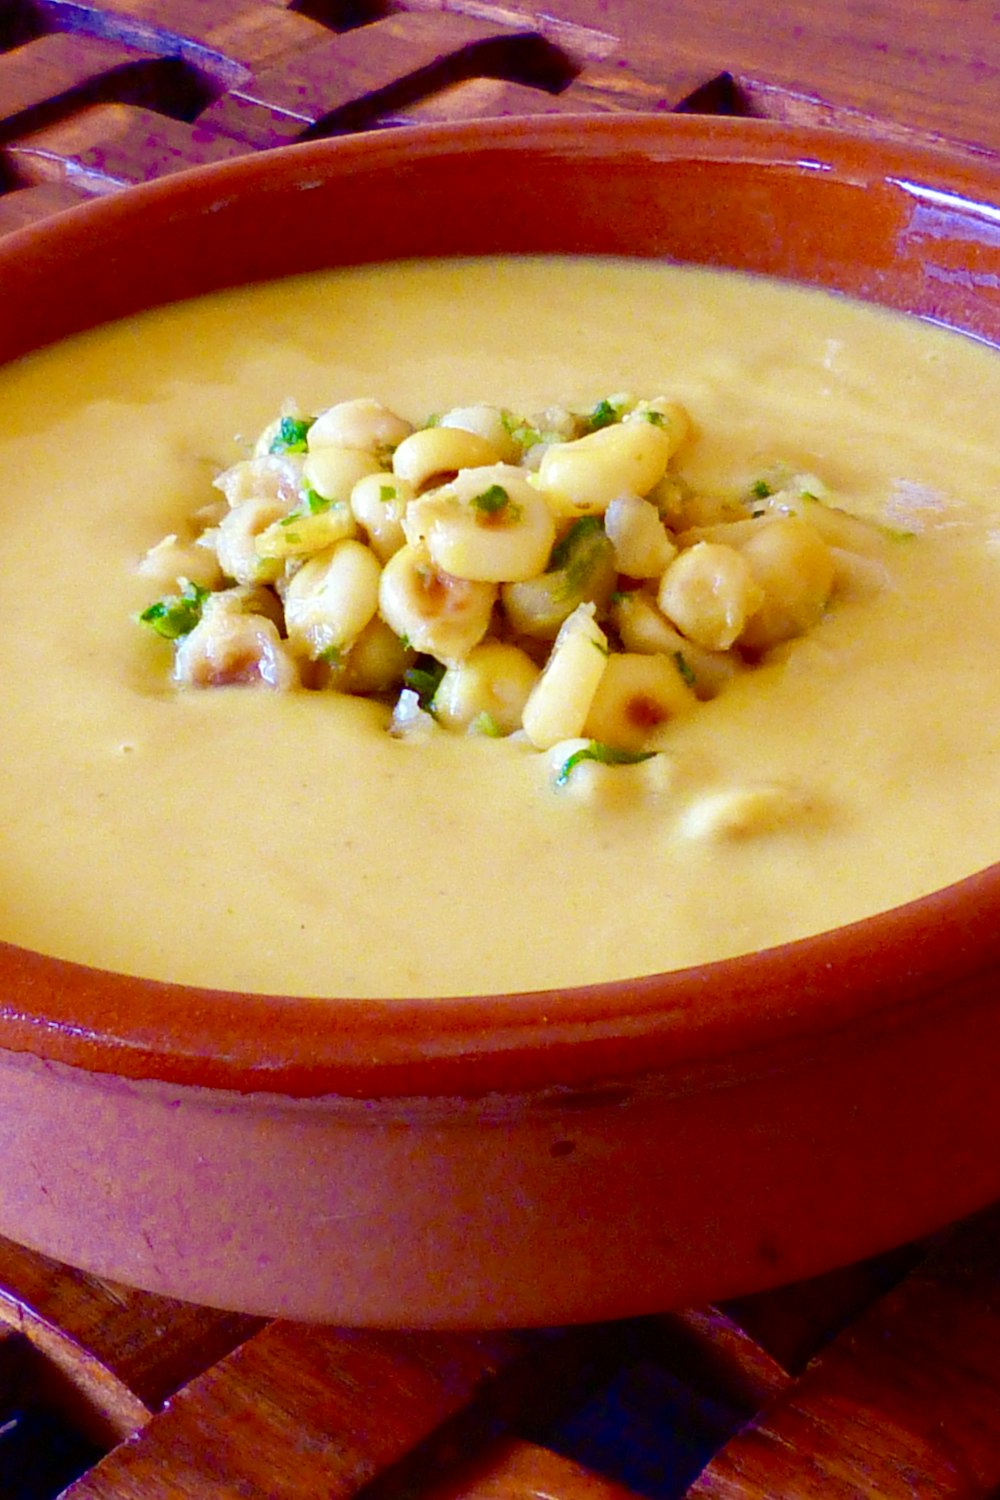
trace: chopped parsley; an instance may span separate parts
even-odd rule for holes
[[[398,490],[393,484],[381,484],[379,488],[379,500],[384,503],[389,503],[398,498]]]
[[[640,763],[654,757],[657,752],[651,751],[631,751],[619,749],[599,741],[590,741],[588,744],[573,752],[560,767],[555,780],[557,786],[566,786],[574,769],[583,762],[591,761],[606,765],[631,765]]]
[[[211,591],[197,584],[184,580],[181,593],[165,596],[152,604],[139,615],[140,622],[147,625],[163,638],[169,640],[176,640],[190,633],[201,620],[204,605]]]
[[[325,513],[335,507],[341,507],[346,503],[342,501],[332,501],[308,486],[302,493],[306,508],[298,507],[279,519],[277,524],[286,534],[286,540],[293,545],[297,545],[303,540],[301,532],[292,529],[309,517]]]
[[[590,539],[604,536],[603,520],[598,516],[585,516],[576,519],[554,546],[549,559],[547,571],[557,571],[568,566],[582,543]]]
[[[605,397],[597,403],[590,413],[586,415],[585,420],[586,432],[593,432],[614,424],[620,420],[624,409],[622,405]]]
[[[752,498],[762,500],[770,497],[774,492],[771,486],[765,479],[761,478],[756,481],[751,485],[750,494]]]
[[[555,431],[545,432],[528,424],[522,424],[512,435],[524,452],[539,444],[547,442],[557,442],[562,440],[561,434]]]
[[[300,453],[307,450],[307,435],[314,419],[297,418],[283,415],[279,422],[278,428],[269,446],[269,454]]]
[[[505,430],[524,453],[546,439],[542,431],[526,420],[505,409],[501,413],[501,421]],[[557,439],[559,434],[549,434],[550,439]]]
[[[431,711],[433,700],[446,670],[445,665],[429,655],[421,655],[415,664],[407,669],[404,674],[404,685],[416,693],[420,707],[426,711]]]
[[[503,486],[495,483],[479,494],[473,497],[470,501],[471,506],[484,515],[492,516],[497,514],[510,504],[510,497],[508,492]]]
[[[697,681],[695,673],[681,650],[678,650],[673,653],[673,658],[676,666],[681,677],[688,686],[694,687]]]
[[[641,410],[637,414],[639,418],[657,426],[662,427],[666,425],[666,419],[663,413],[654,409],[650,408]]]
[[[611,544],[604,530],[603,519],[599,516],[583,516],[573,522],[564,535],[555,545],[551,554],[547,572],[562,572],[563,576],[557,597],[561,603],[583,594],[595,571],[611,551]]]

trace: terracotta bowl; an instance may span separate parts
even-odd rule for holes
[[[1000,1191],[1000,864],[924,900],[816,938],[699,969],[564,992],[436,1001],[350,1002],[236,995],[139,981],[6,947],[0,955],[0,1233],[97,1272],[161,1292],[246,1310],[373,1325],[520,1325],[623,1316],[788,1281],[907,1239],[987,1202]],[[402,131],[293,148],[185,175],[78,209],[0,242],[0,361],[99,321],[222,286],[330,265],[408,256],[507,251],[642,254],[778,274],[933,318],[1000,344],[1000,178],[988,163],[750,121],[616,117]]]

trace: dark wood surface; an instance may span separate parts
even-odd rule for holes
[[[991,1210],[925,1243],[781,1292],[619,1324],[507,1334],[378,1333],[313,1328],[219,1313],[128,1290],[0,1241],[0,1500],[159,1500],[262,1500],[369,1495],[375,1500],[624,1500],[631,1494],[655,1500],[856,1500],[984,1500],[1000,1486],[1000,1210]],[[688,110],[769,116],[876,134],[940,140],[976,153],[1000,153],[1000,19],[988,0],[849,0],[838,5],[667,0],[548,0],[542,15],[524,0],[102,0],[0,0],[0,234],[89,198],[180,169],[316,136],[437,119],[491,118],[544,111]]]

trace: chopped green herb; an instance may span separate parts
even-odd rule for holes
[[[164,639],[176,640],[190,633],[201,620],[204,604],[211,591],[194,583],[185,581],[180,594],[168,595],[153,603],[139,615],[140,622],[149,626]]]
[[[470,500],[470,505],[483,514],[488,515],[495,515],[510,504],[510,497],[508,492],[502,485],[494,484]]]
[[[604,561],[611,553],[611,544],[605,533],[602,517],[596,516],[583,516],[574,521],[565,534],[556,544],[550,556],[548,571],[562,572],[563,576],[556,596],[559,602],[565,602],[583,594],[594,576],[600,574]]]
[[[482,711],[472,721],[469,727],[470,733],[479,734],[494,738],[503,737],[503,731],[494,716],[486,711]]]
[[[304,452],[307,447],[307,435],[313,419],[303,419],[285,416],[280,419],[277,431],[272,439],[269,449],[270,454],[297,453]]]
[[[303,492],[304,497],[309,513],[314,514],[321,513],[329,509],[332,503],[331,499],[324,496],[311,487],[306,486]]]
[[[654,425],[661,427],[666,426],[666,419],[664,414],[657,410],[653,409],[645,409],[637,414],[644,420]]]
[[[587,431],[592,432],[614,424],[619,420],[622,410],[606,397],[598,402],[585,419]]]
[[[603,520],[598,516],[584,516],[574,521],[563,536],[557,541],[550,555],[547,571],[556,571],[565,567],[569,564],[581,543],[589,538],[604,537]]]
[[[804,490],[800,492],[802,500],[804,500],[815,503],[822,503],[817,495],[807,490]]]
[[[774,492],[769,483],[763,479],[758,479],[751,487],[750,492],[751,496],[756,499],[765,499],[771,496]]]
[[[592,761],[606,765],[630,765],[637,764],[654,757],[657,752],[651,751],[630,751],[618,749],[599,741],[591,741],[586,745],[573,752],[561,766],[555,779],[557,786],[563,786],[567,784],[576,766],[587,761]]]
[[[694,687],[697,679],[695,673],[684,655],[682,651],[678,650],[673,653],[674,660],[678,670],[682,678],[688,686]]]
[[[342,647],[336,644],[332,644],[319,653],[318,660],[330,666],[335,667],[340,664],[342,657]]]
[[[381,484],[379,488],[379,499],[384,503],[389,503],[398,497],[398,492],[396,486],[389,484]]]
[[[407,687],[416,693],[421,708],[430,712],[434,697],[446,670],[444,665],[431,656],[422,654],[415,664],[404,672],[404,682]]]
[[[508,434],[524,452],[543,441],[559,441],[562,435],[554,431],[545,433],[525,419],[504,408],[501,412],[501,423]]]

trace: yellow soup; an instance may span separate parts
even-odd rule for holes
[[[335,995],[437,995],[549,988],[671,969],[794,939],[909,900],[995,861],[1000,851],[993,810],[1000,763],[1000,474],[995,444],[1000,358],[961,337],[815,293],[720,273],[637,263],[532,259],[383,266],[255,288],[161,311],[72,341],[0,371],[0,461],[7,480],[0,540],[0,665],[6,734],[0,797],[4,835],[1,937],[57,956],[146,976],[246,990]],[[394,738],[385,703],[332,691],[177,687],[168,646],[134,623],[151,594],[136,565],[149,547],[213,497],[212,478],[240,458],[286,397],[315,412],[348,397],[373,396],[411,419],[476,401],[532,412],[555,401],[588,404],[618,390],[669,396],[689,411],[695,430],[675,461],[684,485],[709,495],[727,494],[775,458],[823,478],[839,504],[879,525],[877,557],[847,575],[819,623],[669,725],[655,763],[588,767],[558,787],[551,756],[513,737],[431,732]]]

